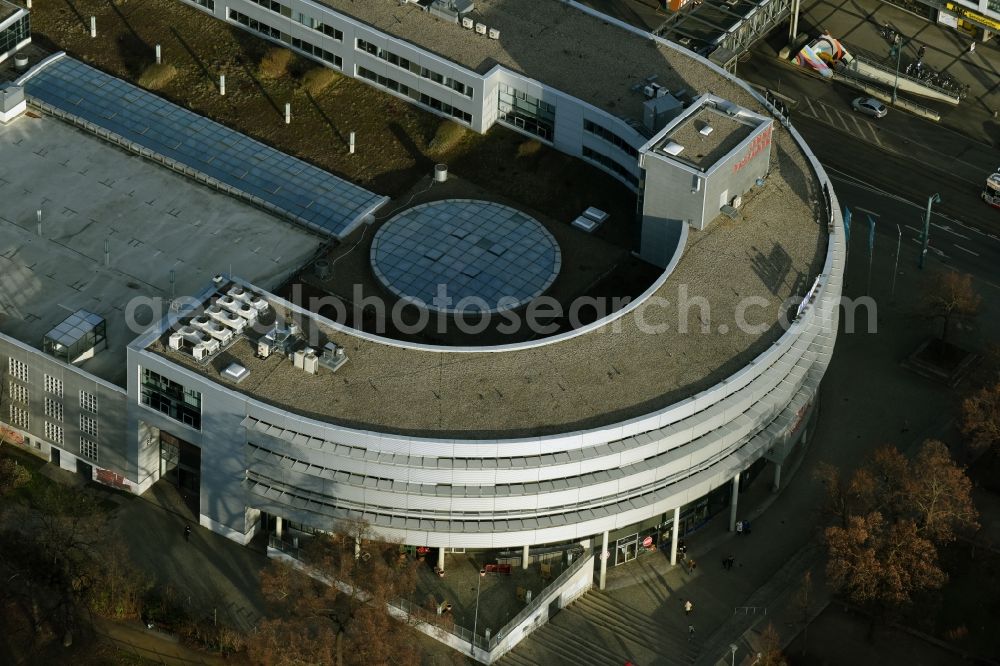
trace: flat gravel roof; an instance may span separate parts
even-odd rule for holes
[[[350,361],[334,374],[322,369],[318,375],[305,374],[285,358],[258,359],[255,346],[244,339],[202,367],[189,354],[167,351],[161,338],[148,349],[249,396],[304,416],[366,430],[442,438],[532,436],[606,425],[666,407],[712,385],[739,370],[781,336],[780,316],[785,298],[806,293],[826,259],[827,229],[817,218],[816,206],[822,195],[804,156],[786,130],[775,126],[771,173],[765,185],[744,196],[740,221],[721,216],[703,232],[691,231],[683,255],[672,274],[654,295],[667,301],[655,301],[640,318],[630,314],[586,334],[528,349],[474,352],[434,351],[401,347],[363,338],[350,331],[322,329],[328,337],[345,348]],[[761,328],[742,331],[737,322],[738,307],[748,297],[763,298],[767,304],[746,309],[747,322]],[[234,361],[247,368],[250,374],[238,386],[224,380],[220,372]],[[680,313],[679,303],[704,298],[711,310],[693,306]]]

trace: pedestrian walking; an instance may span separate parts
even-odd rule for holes
[[[744,526],[744,522],[742,521],[737,521],[736,524],[736,533],[737,535],[741,535],[743,534]]]
[[[688,642],[690,642],[694,639],[695,631],[693,624],[689,624],[688,627]]]
[[[974,43],[976,42],[971,42],[969,48],[969,54],[974,53],[976,44]]]
[[[689,598],[688,600],[686,600],[684,604],[684,608],[686,615],[690,615],[690,614],[693,610],[693,604]]]
[[[749,520],[744,520],[743,523],[743,532],[746,536],[751,534],[751,524]]]
[[[730,570],[732,569],[734,564],[735,557],[731,555],[724,560],[724,565],[725,569]]]
[[[190,525],[186,525],[184,531],[184,536],[186,541],[189,542],[190,540],[190,536],[192,532]]]

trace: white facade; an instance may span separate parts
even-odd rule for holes
[[[452,119],[482,134],[498,122],[548,143],[564,153],[581,158],[612,175],[634,190],[638,189],[640,173],[636,156],[584,129],[586,120],[596,123],[638,149],[645,141],[645,137],[623,120],[554,88],[498,65],[485,74],[480,74],[368,26],[311,0],[282,0],[273,4],[285,8],[277,13],[251,0],[232,0],[227,3],[206,1],[204,5],[195,0],[183,0],[221,20],[292,49],[298,53],[430,111]],[[499,90],[504,84],[555,108],[555,132],[544,137],[526,130],[515,121],[499,118]],[[411,70],[427,70],[431,79]],[[413,67],[400,66],[402,58]]]

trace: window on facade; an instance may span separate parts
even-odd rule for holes
[[[316,57],[331,63],[338,68],[342,68],[342,60],[339,56],[307,42],[293,37],[291,41],[292,46]]]
[[[80,429],[83,434],[93,437],[98,437],[98,420],[88,415],[80,415]]]
[[[586,158],[594,161],[602,165],[620,175],[633,185],[638,186],[639,180],[631,171],[610,157],[592,149],[587,146],[583,146],[582,154]]]
[[[9,392],[8,394],[11,400],[27,404],[29,401],[29,392],[27,387],[13,380],[10,380],[9,385]]]
[[[546,140],[551,141],[554,134],[555,114],[555,106],[533,97],[506,84],[500,84],[498,91],[498,103],[499,119],[504,123]]]
[[[398,68],[405,70],[438,84],[452,89],[469,98],[473,97],[473,88],[461,82],[424,67],[418,65],[403,57],[379,47],[375,44],[362,39],[356,39],[357,49],[375,56]]]
[[[45,397],[45,409],[44,409],[46,417],[56,420],[61,421],[64,419],[63,412],[63,406],[60,401],[49,397]]]
[[[80,455],[95,462],[98,462],[98,445],[95,441],[82,437],[80,439]]]
[[[62,427],[50,422],[46,421],[44,425],[44,431],[46,439],[53,443],[62,445],[64,442],[64,435]]]
[[[208,9],[213,12],[215,8],[214,0],[187,0],[192,3],[199,5]]]
[[[81,389],[80,394],[80,405],[81,409],[94,413],[98,413],[98,400],[97,395]]]
[[[282,4],[273,0],[250,0],[260,6],[273,12],[281,14],[283,9],[285,9]]]
[[[317,21],[310,27],[338,41],[343,41],[343,32],[335,27],[321,23]]]
[[[1000,0],[988,0],[987,6],[989,10],[1000,14]]]
[[[29,427],[29,414],[27,410],[21,407],[12,404],[9,406],[10,424],[23,430],[27,430]]]
[[[50,375],[46,374],[44,376],[44,387],[46,392],[55,395],[61,399],[63,396],[63,381]]]
[[[141,403],[181,423],[200,430],[201,420],[201,396],[200,392],[187,389],[180,384],[149,370],[144,368],[141,377]]]
[[[626,140],[602,126],[590,120],[584,120],[584,128],[587,132],[597,136],[632,156],[638,158],[638,151],[630,144]]]
[[[29,37],[30,32],[29,23],[29,16],[26,15],[6,28],[0,31],[0,53],[5,53],[12,50]]]
[[[229,18],[234,21],[254,31],[274,39],[280,39],[281,35],[280,31],[264,23],[251,18],[246,15],[229,8]]]
[[[26,383],[29,383],[29,370],[27,364],[13,358],[9,358],[8,367],[8,373],[14,378]]]

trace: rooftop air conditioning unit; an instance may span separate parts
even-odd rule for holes
[[[344,348],[332,342],[327,342],[324,346],[321,357],[319,359],[319,363],[334,372],[342,366],[348,360]]]
[[[742,204],[742,196],[738,195],[733,198],[731,202],[731,206],[735,209],[739,209]]]
[[[474,22],[471,18],[463,17],[461,21],[463,28],[470,30],[474,28]]]
[[[293,353],[293,364],[295,368],[300,369],[304,369],[304,361],[306,353],[304,350],[298,350]]]
[[[319,359],[315,353],[309,352],[304,355],[303,364],[303,369],[304,371],[314,375],[318,373]]]
[[[690,37],[682,36],[684,37],[681,37],[677,40],[680,45],[687,47],[691,45],[692,41]]]
[[[487,35],[487,25],[480,23],[475,23],[475,33],[482,35]]]
[[[243,303],[236,309],[236,314],[250,322],[256,321],[258,315],[258,311],[248,303]]]
[[[201,344],[193,346],[192,355],[196,360],[201,361],[208,359],[212,355],[213,351],[209,345]]]
[[[269,308],[269,305],[264,297],[255,296],[250,299],[249,303],[257,312],[262,314],[267,312]]]
[[[180,331],[172,333],[169,337],[169,348],[176,351],[182,349],[185,337]]]
[[[216,304],[220,307],[230,309],[234,306],[236,301],[232,296],[228,295],[224,295],[217,298]]]
[[[218,341],[222,345],[226,345],[230,343],[234,336],[232,329],[224,326],[216,321],[209,321],[201,325],[200,329]]]
[[[498,40],[500,36],[499,30],[495,28],[490,28],[488,32],[489,39]]]

